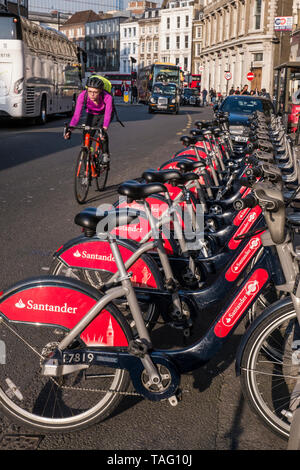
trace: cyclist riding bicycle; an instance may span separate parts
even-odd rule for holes
[[[102,80],[95,76],[90,76],[85,87],[88,88],[79,94],[73,116],[71,120],[64,138],[70,140],[72,127],[76,127],[80,119],[83,108],[86,107],[87,116],[85,125],[93,127],[102,127],[102,136],[101,136],[103,152],[103,162],[108,164],[110,160],[109,151],[109,141],[107,131],[111,121],[113,106],[113,99],[111,95],[104,90],[104,84]]]

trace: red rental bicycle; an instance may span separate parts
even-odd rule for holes
[[[79,153],[76,164],[75,171],[74,189],[75,197],[78,203],[82,204],[86,201],[89,190],[93,180],[95,180],[97,190],[101,191],[105,188],[108,176],[109,168],[109,163],[103,163],[102,136],[102,129],[98,127],[93,127],[82,125],[83,126],[72,127],[72,131],[77,130],[84,130],[84,141]],[[97,132],[95,136],[90,135],[93,130]],[[67,132],[67,126],[65,126],[65,132]]]

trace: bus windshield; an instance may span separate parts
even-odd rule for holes
[[[0,39],[18,39],[17,34],[17,29],[16,24],[13,17],[1,17],[0,15]]]
[[[155,65],[154,68],[154,73],[153,82],[158,81],[171,82],[176,83],[179,87],[180,83],[180,71],[179,67],[166,66],[160,65]]]

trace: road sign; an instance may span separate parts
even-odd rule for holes
[[[253,72],[249,72],[247,75],[247,79],[250,81],[252,81],[255,77],[254,73]]]
[[[230,80],[232,77],[232,76],[231,72],[225,72],[224,77],[226,80]]]
[[[274,21],[274,31],[292,31],[293,23],[293,17],[276,17]]]

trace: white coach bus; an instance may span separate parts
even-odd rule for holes
[[[50,28],[44,28],[23,17],[10,13],[0,12],[0,118],[38,118],[38,122],[45,123],[48,115],[58,113],[72,113],[78,95],[82,89],[82,51],[63,34]]]

